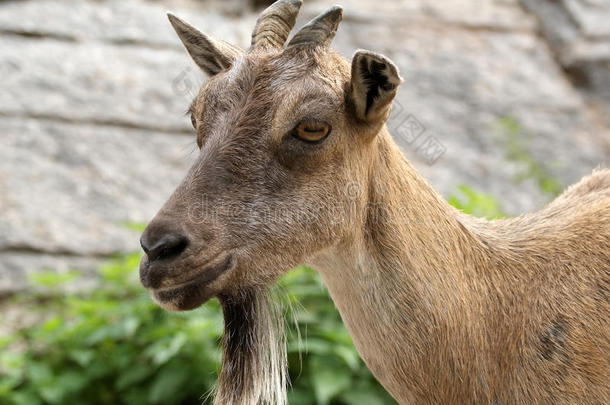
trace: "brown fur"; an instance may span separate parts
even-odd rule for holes
[[[221,296],[225,307],[237,313],[260,313],[243,308],[250,301],[236,298],[264,289],[279,276],[298,264],[308,263],[320,272],[363,360],[384,386],[400,404],[607,404],[610,397],[610,170],[599,170],[573,186],[544,209],[512,219],[489,221],[469,217],[452,208],[421,178],[400,153],[384,125],[400,78],[396,67],[385,57],[368,52],[357,52],[351,65],[325,46],[305,45],[282,50],[272,47],[255,48],[232,59],[231,67],[216,74],[201,90],[192,106],[201,152],[194,166],[146,231],[149,235],[171,229],[189,237],[188,249],[170,262],[150,263],[144,258],[141,271],[156,300],[169,310],[191,309],[213,296]],[[231,378],[246,375],[240,359],[226,363],[217,404],[265,403],[256,381],[230,384]],[[294,137],[292,130],[302,119],[314,119],[332,125],[332,132],[321,144],[306,144]],[[221,275],[204,283],[187,282],[207,272]],[[209,62],[209,49],[197,49],[207,60],[197,62],[202,68],[221,64]],[[231,351],[240,345],[225,345],[225,358],[236,358]],[[187,45],[198,36],[187,27]],[[241,325],[228,325],[227,333],[234,333]],[[229,390],[247,392],[236,399]],[[263,359],[253,351],[248,358]]]
[[[323,276],[363,359],[392,395],[402,404],[497,404],[603,404],[610,398],[610,178],[610,171],[599,171],[574,186],[543,210],[516,218],[487,222],[458,213],[430,189],[393,147],[391,137],[385,136],[370,179],[369,201],[384,207],[383,223],[368,221],[349,238],[310,261]]]

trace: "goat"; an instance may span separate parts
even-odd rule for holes
[[[189,108],[200,152],[188,174],[143,233],[140,241],[145,253],[140,265],[140,279],[157,303],[168,310],[190,310],[217,296],[225,313],[224,355],[214,403],[218,405],[285,404],[287,384],[283,326],[265,293],[278,277],[297,265],[307,264],[319,271],[363,360],[389,393],[402,404],[610,404],[610,170],[597,170],[573,186],[542,210],[514,218],[491,221],[473,218],[454,209],[426,183],[401,154],[385,126],[399,85],[403,82],[396,66],[385,56],[364,50],[356,51],[350,63],[329,48],[342,17],[342,8],[335,6],[308,23],[285,45],[301,4],[300,0],[279,0],[258,17],[249,51],[205,35],[170,13],[170,21],[195,63],[210,76]]]

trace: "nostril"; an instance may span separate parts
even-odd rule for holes
[[[151,262],[157,260],[164,260],[173,258],[181,254],[185,250],[188,245],[188,239],[181,235],[168,234],[163,236],[151,246],[146,243],[142,238],[140,241],[143,249]]]
[[[147,256],[149,254],[150,250],[144,240],[144,236],[143,235],[140,239],[140,243],[141,247]]]

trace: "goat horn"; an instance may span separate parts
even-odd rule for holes
[[[328,46],[334,37],[337,30],[338,26],[342,19],[342,8],[339,6],[334,6],[325,12],[312,20],[307,24],[292,38],[287,47],[291,47],[305,45]]]
[[[302,3],[302,0],[278,0],[262,12],[258,19],[252,34],[251,49],[260,47],[275,48],[281,48],[284,44],[294,26],[298,12]]]

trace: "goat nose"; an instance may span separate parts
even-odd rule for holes
[[[153,232],[145,232],[140,239],[140,243],[142,248],[148,257],[148,261],[152,262],[158,260],[171,259],[176,257],[182,253],[186,248],[188,244],[188,239],[183,235],[175,233],[168,233],[160,234]]]

